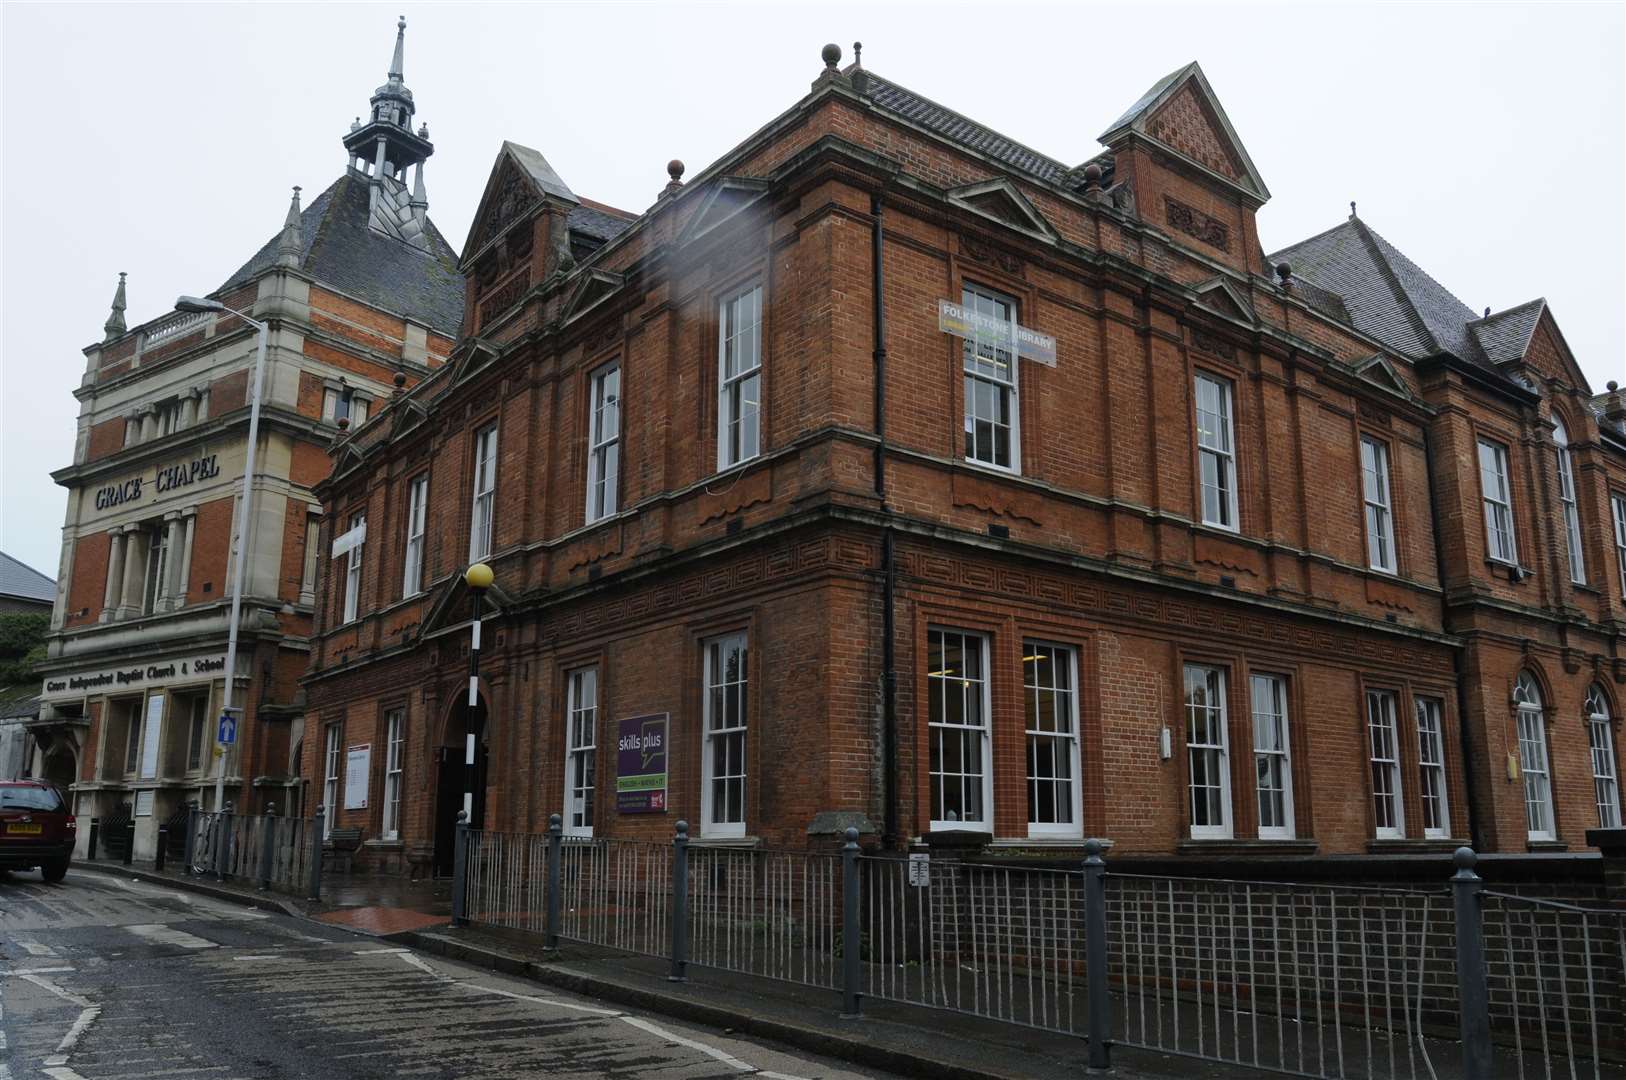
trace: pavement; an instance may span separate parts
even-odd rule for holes
[[[74,867],[63,884],[45,885],[36,874],[0,875],[0,1079],[42,1076],[57,1080],[152,1077],[250,1078],[254,1080],[517,1077],[652,1077],[692,1080],[752,1074],[784,1080],[881,1080],[892,1075],[746,1035],[711,1030],[533,983],[486,967],[432,955],[320,921],[95,868]]]

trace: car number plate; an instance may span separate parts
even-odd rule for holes
[[[7,835],[41,835],[43,830],[41,824],[26,824],[12,823],[7,825],[5,830]]]

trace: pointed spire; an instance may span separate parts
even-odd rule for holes
[[[110,315],[104,326],[104,342],[111,342],[124,334],[127,329],[124,313],[127,307],[126,294],[126,272],[119,272],[119,280],[112,303]]]
[[[292,189],[293,193],[283,229],[278,243],[276,265],[298,269],[303,256],[303,244],[301,226],[300,185],[294,185]]]
[[[396,82],[404,81],[404,32],[406,25],[405,16],[401,15],[398,21],[398,33],[391,64],[388,74],[390,80]]]

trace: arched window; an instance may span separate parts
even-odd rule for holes
[[[1535,842],[1556,839],[1544,715],[1539,687],[1530,672],[1521,672],[1515,684],[1514,697],[1521,769],[1527,813],[1528,838]]]
[[[1562,421],[1555,417],[1554,439],[1556,451],[1559,491],[1564,522],[1570,575],[1573,582],[1583,584],[1587,581],[1586,577],[1573,472],[1566,429]]]
[[[1618,776],[1611,718],[1608,702],[1601,687],[1595,684],[1589,688],[1584,707],[1585,719],[1587,726],[1600,828],[1621,828],[1621,817]]]

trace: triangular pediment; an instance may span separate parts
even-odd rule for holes
[[[499,347],[486,339],[475,337],[470,337],[460,344],[454,351],[448,362],[451,366],[448,387],[454,387],[488,365],[500,355]]]
[[[396,402],[392,409],[391,432],[391,439],[397,438],[423,423],[428,417],[428,410],[421,402],[411,397],[403,397]]]
[[[463,251],[462,268],[466,270],[487,246],[516,222],[528,218],[547,198],[577,206],[579,200],[539,152],[505,140],[491,170]]]
[[[616,295],[623,287],[625,280],[624,275],[599,269],[589,269],[567,297],[562,312],[562,321],[567,324],[586,314]]]
[[[449,577],[435,587],[435,594],[421,625],[419,636],[425,638],[470,623],[471,590],[460,573]],[[513,597],[495,583],[481,593],[482,624],[490,619],[503,616],[513,606]]]
[[[721,177],[703,198],[700,204],[684,227],[678,239],[678,243],[688,243],[705,235],[765,198],[769,188],[768,181],[746,177]]]
[[[1269,198],[1268,190],[1199,65],[1194,61],[1158,82],[1100,136],[1101,143],[1111,146],[1128,138],[1139,137],[1155,143],[1227,185],[1263,201]]]
[[[1592,391],[1548,307],[1543,302],[1543,310],[1525,350],[1524,363],[1543,377],[1565,383],[1591,397]]]
[[[952,189],[947,194],[950,201],[979,215],[1049,241],[1056,239],[1055,231],[1044,217],[1011,181],[1005,178],[997,178]]]
[[[366,454],[364,450],[355,443],[353,437],[346,438],[330,451],[333,459],[332,475],[336,477],[349,472],[365,461]]]
[[[1195,287],[1198,294],[1198,305],[1210,311],[1252,326],[1258,321],[1253,308],[1246,295],[1226,277],[1217,277]]]
[[[1389,359],[1381,354],[1374,354],[1352,365],[1356,374],[1369,383],[1414,402],[1419,400],[1415,395]]]

